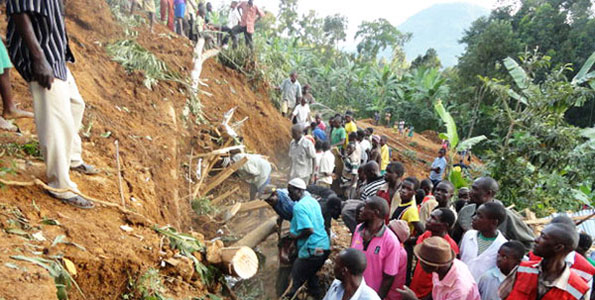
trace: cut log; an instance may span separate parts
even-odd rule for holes
[[[224,248],[220,249],[221,253],[221,259],[227,273],[241,278],[246,279],[250,278],[255,275],[258,270],[259,263],[258,258],[254,251],[250,247],[242,246],[237,247],[232,247]]]
[[[276,232],[277,226],[277,216],[273,216],[265,222],[236,242],[233,246],[246,246],[251,248],[255,247],[263,241],[270,235]]]

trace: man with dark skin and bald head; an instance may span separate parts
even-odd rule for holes
[[[457,242],[467,230],[471,229],[471,220],[475,213],[477,208],[482,204],[493,201],[498,201],[495,196],[499,189],[498,183],[492,177],[480,177],[473,182],[470,193],[470,202],[459,211],[457,222],[453,231],[453,237]],[[530,249],[534,240],[533,232],[529,226],[523,222],[522,217],[514,211],[506,209],[507,214],[506,219],[498,228],[508,240],[517,240],[523,243],[528,250]]]
[[[563,223],[553,223],[544,228],[540,235],[535,241],[534,253],[544,258],[540,262],[532,261],[521,262],[502,283],[499,290],[499,296],[503,299],[541,299],[545,300],[552,299],[560,300],[565,299],[584,299],[589,287],[581,277],[571,270],[565,260],[567,255],[575,249],[578,243],[578,234],[573,226]]]
[[[380,299],[374,290],[367,285],[363,277],[363,273],[367,265],[366,256],[360,251],[353,248],[348,248],[341,251],[338,255],[335,261],[334,270],[335,278],[323,300],[341,300],[345,299],[362,300],[380,300]]]
[[[400,242],[394,233],[386,226],[384,221],[389,212],[388,204],[385,200],[377,196],[372,196],[366,200],[365,204],[360,213],[360,217],[363,222],[355,230],[353,234],[351,247],[362,251],[366,256],[368,265],[363,275],[368,285],[377,292],[380,299],[394,299],[398,297],[396,289],[390,289],[399,270],[400,263],[408,258],[403,256]]]
[[[591,287],[593,286],[593,277],[595,274],[595,269],[585,257],[581,254],[573,250],[566,256],[565,261],[569,265],[570,269],[576,273]],[[569,216],[565,215],[558,215],[551,220],[550,224],[564,224],[575,229],[572,231],[576,231],[576,227],[575,223]],[[531,251],[528,255],[530,261],[539,261],[542,259],[535,251]],[[592,289],[590,288],[586,294],[584,299],[589,299],[592,293]]]
[[[378,164],[374,161],[370,161],[365,164],[361,167],[362,171],[362,175],[363,175],[365,179],[365,183],[361,189],[360,200],[365,201],[369,197],[375,195],[382,185],[383,186],[385,183],[384,176],[380,176],[380,169]]]

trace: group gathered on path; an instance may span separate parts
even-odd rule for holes
[[[249,184],[251,201],[261,194],[279,216],[279,223],[290,221],[289,232],[280,242],[280,252],[287,254],[281,262],[276,287],[279,296],[290,299],[305,285],[308,294],[316,299],[334,300],[381,299],[485,300],[506,299],[541,299],[546,300],[591,299],[595,269],[593,261],[585,257],[592,244],[591,236],[578,232],[572,219],[565,216],[554,217],[537,238],[519,215],[496,199],[499,185],[492,177],[476,178],[470,187],[458,188],[444,179],[449,163],[445,157],[447,142],[428,169],[428,178],[405,177],[407,170],[402,163],[392,160],[387,136],[375,135],[373,128],[358,128],[352,113],[336,114],[325,123],[320,115],[312,115],[309,105],[316,103],[309,85],[300,86],[297,72],[293,72],[278,88],[281,93],[281,113],[293,121],[288,156],[287,188],[273,189],[270,184],[272,167],[264,156],[234,152],[221,163],[224,168],[245,158],[246,162],[236,173]],[[82,122],[85,104],[67,64],[75,59],[70,50],[65,26],[63,0],[32,1],[7,0],[7,47],[0,43],[0,90],[3,106],[0,129],[10,131],[19,130],[8,120],[18,118],[34,118],[49,186],[62,192],[50,192],[50,196],[80,208],[93,208],[93,202],[80,196],[76,185],[70,178],[70,170],[90,175],[99,173],[95,167],[84,162],[81,140],[78,134]],[[160,15],[171,29],[192,39],[202,37],[237,45],[237,34],[243,34],[246,44],[251,47],[255,22],[265,14],[251,1],[231,2],[227,24],[214,24],[214,13],[210,4],[197,4],[192,0],[161,0]],[[352,233],[350,247],[339,252],[333,265],[335,279],[326,291],[322,290],[317,274],[330,256],[333,237],[331,221],[340,219]],[[18,109],[11,92],[9,72],[13,65],[27,83],[33,99],[33,113]],[[156,13],[155,1],[150,0],[133,0],[130,7],[132,13],[136,5],[148,13],[152,26]],[[404,120],[395,124],[399,134],[413,136],[413,126],[407,131]],[[389,128],[392,114],[386,111],[385,120]],[[376,112],[375,123],[380,122],[380,113]]]
[[[359,129],[349,112],[343,115],[334,115],[326,125],[318,115],[313,119],[294,121],[289,148],[288,184],[286,189],[266,188],[263,196],[279,216],[279,225],[285,220],[290,222],[289,232],[279,244],[279,254],[286,258],[281,261],[276,285],[278,297],[291,300],[303,285],[313,299],[337,300],[352,299],[433,299],[438,300],[475,299],[590,299],[595,267],[585,255],[593,242],[589,235],[578,232],[573,220],[566,216],[557,216],[535,237],[532,230],[515,211],[507,208],[495,198],[500,187],[492,177],[478,177],[471,186],[457,188],[445,178],[449,163],[445,156],[448,146],[441,147],[428,170],[428,178],[421,180],[413,176],[404,177],[407,171],[402,163],[391,160],[387,137],[374,135],[373,128]],[[350,247],[339,252],[334,262],[334,280],[326,292],[321,287],[317,273],[328,259],[334,236],[331,229],[331,219],[341,220],[352,233]],[[289,98],[284,98],[289,108],[307,104],[296,87]],[[293,73],[280,87],[297,84],[297,74]]]

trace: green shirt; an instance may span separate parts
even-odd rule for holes
[[[338,128],[334,128],[332,131],[331,138],[331,145],[333,145],[339,143],[344,139],[346,139],[346,132],[344,128],[342,127]],[[342,148],[342,144],[337,147]]]

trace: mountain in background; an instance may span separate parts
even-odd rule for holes
[[[407,60],[411,61],[419,55],[423,55],[428,48],[434,48],[437,52],[443,67],[449,67],[457,64],[457,57],[463,53],[465,46],[458,43],[462,37],[465,29],[468,29],[473,21],[482,16],[489,14],[490,10],[483,7],[467,3],[448,3],[446,4],[437,4],[423,10],[409,18],[403,23],[397,27],[402,32],[408,32],[413,34],[412,38],[409,42],[405,44],[404,49],[407,56]]]

